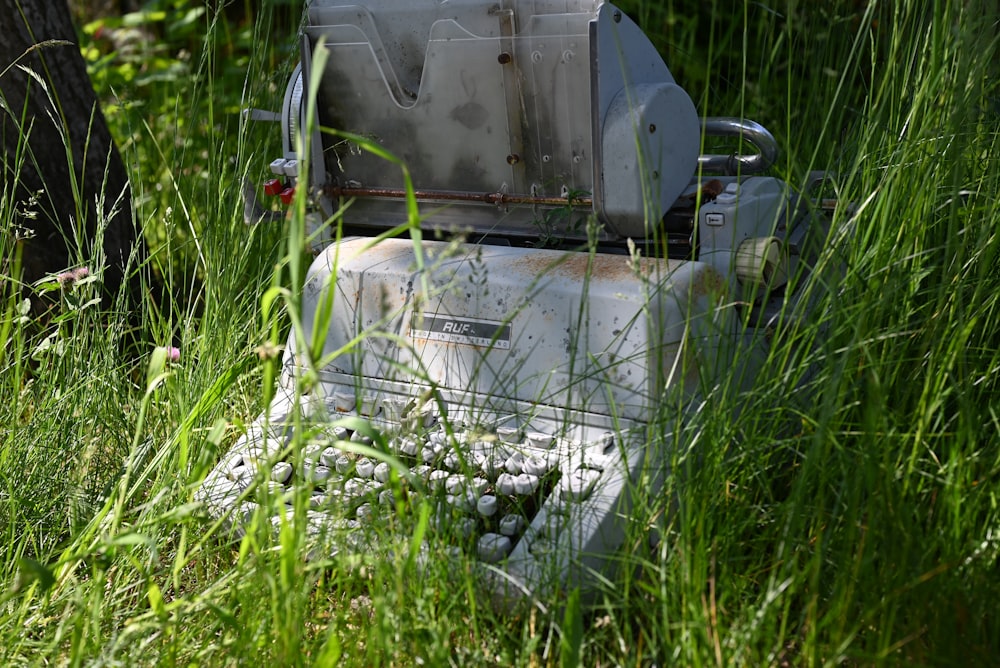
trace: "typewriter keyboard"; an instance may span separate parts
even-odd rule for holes
[[[266,439],[263,424],[258,421],[203,483],[201,496],[218,517],[234,510],[229,520],[242,530],[261,506],[271,509],[274,527],[295,514],[296,506],[307,515],[310,534],[342,534],[350,546],[369,538],[365,529],[385,527],[385,521],[403,523],[413,520],[415,504],[426,498],[431,503],[430,529],[446,542],[489,564],[504,560],[517,545],[548,498],[554,495],[569,501],[584,501],[600,476],[600,466],[583,464],[564,476],[565,453],[574,444],[551,433],[511,427],[480,429],[426,419],[418,426],[369,419],[351,410],[337,415],[356,418],[315,427],[300,449],[291,447],[290,430],[273,420]],[[363,428],[351,429],[364,419],[386,437],[385,448],[392,459],[378,456],[378,448]]]
[[[301,418],[296,418],[295,399],[283,391],[207,476],[196,494],[211,516],[238,535],[258,526],[277,536],[286,525],[305,526],[309,559],[341,554],[376,560],[417,546],[419,559],[444,552],[480,565],[473,569],[499,609],[512,609],[535,595],[548,596],[573,586],[593,587],[616,568],[611,557],[623,544],[632,501],[630,491],[649,452],[641,444],[642,425],[601,422],[601,416],[566,413],[538,406],[515,406],[519,410],[504,413],[467,410],[468,398],[443,396],[433,411],[414,410],[412,400],[402,393],[382,391],[380,396],[354,399],[354,391],[302,398]]]

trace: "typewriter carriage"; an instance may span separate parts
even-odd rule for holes
[[[309,199],[326,218],[334,214],[342,200],[351,200],[350,226],[381,231],[397,225],[406,214],[400,202],[406,195],[401,175],[379,157],[321,131],[322,126],[367,138],[398,157],[409,169],[417,199],[423,204],[421,226],[446,231],[469,230],[527,245],[539,236],[539,222],[559,219],[549,214],[572,208],[600,220],[599,242],[621,247],[626,239],[645,240],[660,235],[669,209],[693,195],[709,173],[745,178],[766,169],[777,158],[777,143],[765,129],[752,121],[728,118],[699,119],[690,100],[639,27],[612,4],[594,1],[489,3],[481,0],[397,2],[374,0],[361,6],[330,0],[311,3],[302,40],[302,61],[288,83],[281,115],[283,155],[270,164],[275,177],[264,190],[288,199],[293,188],[307,187]],[[758,154],[699,155],[701,134],[736,137],[759,148]],[[321,44],[326,53],[315,106],[316,118],[306,119],[306,89],[314,50]],[[542,232],[570,243],[588,240],[580,225],[562,224]],[[309,154],[309,175],[300,175],[301,150]],[[675,235],[694,229],[674,229]]]

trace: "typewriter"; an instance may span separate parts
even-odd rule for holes
[[[726,374],[753,373],[766,355],[766,335],[810,268],[809,250],[827,234],[813,200],[762,174],[778,156],[775,140],[761,125],[737,118],[702,118],[641,29],[613,4],[591,0],[313,0],[306,10],[299,63],[287,86],[280,121],[284,153],[272,160],[262,192],[290,205],[300,190],[317,225],[311,238],[319,250],[302,288],[301,324],[288,338],[275,400],[202,482],[197,497],[238,536],[254,526],[305,523],[314,554],[393,552],[418,542],[424,559],[461,560],[498,607],[559,600],[575,588],[590,596],[613,579],[619,555],[641,504],[655,503],[669,475],[670,452],[681,445],[656,416],[696,412],[704,389]],[[703,136],[727,137],[755,151],[703,155]],[[250,222],[285,216],[261,205],[255,188],[244,192]],[[395,155],[408,175],[370,147]]]

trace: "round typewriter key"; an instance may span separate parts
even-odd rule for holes
[[[445,478],[445,488],[447,493],[452,494],[458,494],[466,487],[466,480],[465,476],[457,474],[453,474]]]
[[[444,457],[442,464],[445,468],[452,471],[456,471],[460,470],[462,463],[460,458],[457,453],[451,452]]]
[[[307,480],[312,483],[322,483],[329,479],[332,474],[332,470],[328,467],[322,465],[306,464],[304,473]]]
[[[450,475],[447,471],[436,469],[429,472],[428,479],[429,485],[432,490],[439,489],[445,485],[445,480]]]
[[[355,460],[346,454],[341,453],[337,458],[335,462],[335,468],[338,473],[347,474],[352,470]]]
[[[455,527],[455,533],[463,538],[468,539],[475,533],[477,526],[476,520],[469,518],[464,518],[456,521],[454,525]]]
[[[364,478],[371,478],[374,472],[375,465],[369,458],[362,458],[357,460],[355,467],[357,475]]]
[[[491,517],[496,514],[498,507],[498,501],[496,497],[492,495],[484,495],[477,501],[477,510],[479,514],[485,517]]]
[[[417,441],[411,438],[403,438],[399,443],[399,452],[404,455],[415,457],[421,449]]]
[[[329,447],[324,448],[319,459],[323,465],[333,468],[336,468],[336,462],[341,453],[337,448]]]
[[[372,445],[373,442],[372,439],[366,436],[359,431],[356,431],[351,435],[350,440],[353,442],[358,442],[367,445]]]
[[[465,494],[447,494],[444,501],[450,506],[461,512],[471,512],[475,506],[474,499],[470,500]]]
[[[285,489],[284,485],[279,482],[272,480],[267,482],[265,486],[261,489],[266,489],[266,493],[271,496],[277,496],[284,493]]]
[[[515,493],[524,496],[529,495],[535,492],[539,484],[539,477],[525,473],[517,476],[514,480]]]
[[[480,559],[488,563],[494,563],[503,559],[508,556],[512,549],[512,543],[509,537],[504,535],[493,533],[487,533],[480,537],[477,546],[477,552]]]
[[[489,480],[496,480],[498,476],[504,472],[505,458],[496,457],[489,454],[482,454],[479,467]]]
[[[522,468],[525,473],[537,476],[544,476],[551,468],[548,461],[545,458],[532,456],[525,459]]]
[[[480,477],[476,477],[471,480],[472,481],[467,483],[472,491],[478,496],[482,495],[489,485],[489,481]]]
[[[514,453],[505,461],[505,468],[508,473],[515,475],[522,473],[525,460],[524,454],[519,453]]]
[[[496,489],[500,494],[511,495],[515,493],[515,477],[507,473],[503,473],[497,478],[496,485]]]
[[[388,481],[390,477],[390,466],[385,462],[380,462],[374,467],[373,474],[374,479],[380,482],[384,483]]]
[[[525,518],[519,515],[509,514],[503,517],[500,521],[499,526],[500,533],[506,536],[514,536],[520,534],[524,529],[526,525]]]
[[[279,483],[284,483],[289,480],[293,472],[293,467],[288,462],[280,461],[275,464],[272,468],[270,477],[272,481]]]

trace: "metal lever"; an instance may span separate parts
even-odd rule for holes
[[[722,173],[728,175],[761,173],[777,160],[779,150],[776,141],[767,129],[754,121],[732,117],[709,117],[701,119],[704,134],[708,136],[736,137],[748,142],[758,149],[759,153],[750,155],[734,153],[729,155],[717,154],[700,155],[698,159],[700,169],[705,172]]]
[[[249,108],[242,111],[244,117],[252,121],[275,122],[279,122],[282,120],[281,113],[253,108]]]

